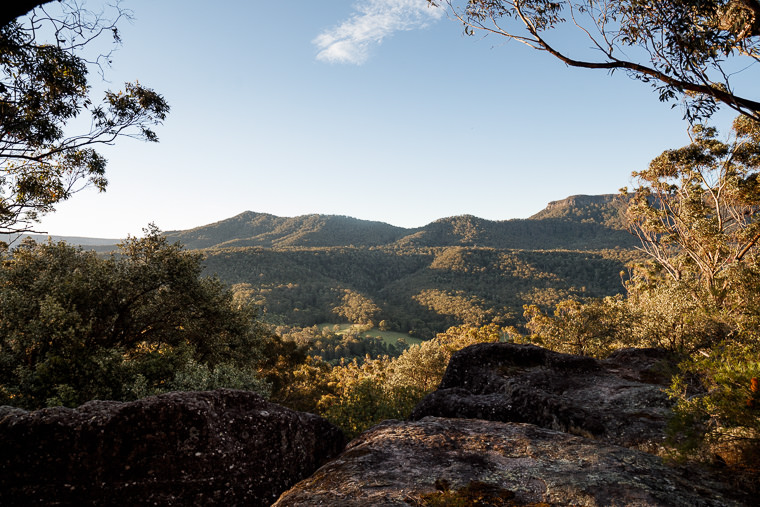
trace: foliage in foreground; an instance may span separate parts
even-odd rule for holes
[[[30,231],[41,215],[53,211],[56,204],[68,199],[79,190],[90,184],[102,192],[106,187],[105,169],[108,161],[95,149],[100,145],[110,144],[122,137],[132,137],[155,142],[158,138],[152,129],[163,122],[170,110],[162,95],[137,83],[127,83],[122,91],[107,91],[101,101],[91,95],[90,71],[101,71],[110,59],[110,51],[99,56],[96,52],[107,46],[95,41],[105,34],[113,34],[114,44],[119,44],[117,21],[129,14],[116,5],[108,6],[115,18],[112,22],[102,14],[89,11],[79,2],[66,0],[31,12],[23,19],[0,25],[0,232]],[[74,122],[89,115],[89,121]],[[34,6],[27,1],[27,10]]]
[[[368,356],[362,362],[355,359],[333,367],[317,358],[312,358],[293,372],[293,377],[284,390],[274,392],[273,399],[293,408],[318,413],[340,427],[349,437],[353,437],[385,419],[404,419],[424,396],[437,388],[452,354],[465,347],[477,343],[500,341],[505,334],[500,327],[494,324],[481,327],[462,326],[451,328],[433,339],[408,348],[399,357],[393,358],[386,356],[373,359]]]
[[[0,403],[31,409],[54,405],[75,406],[92,399],[128,400],[171,390],[208,389],[224,386],[266,392],[267,386],[255,368],[268,335],[249,308],[234,305],[232,293],[216,279],[202,277],[201,256],[183,250],[178,244],[171,245],[153,228],[143,239],[126,239],[118,253],[107,258],[61,243],[38,244],[26,242],[4,255],[0,272]]]
[[[660,0],[656,2],[637,0],[535,0],[528,2],[516,0],[427,0],[432,5],[447,5],[452,16],[463,22],[466,35],[472,35],[477,31],[502,36],[551,55],[569,66],[592,69],[619,70],[656,88],[661,101],[681,100],[684,104],[686,117],[691,121],[709,118],[722,104],[756,121],[760,121],[760,107],[752,79],[738,80],[736,74],[750,70],[760,58],[760,26],[757,1],[739,0]]]
[[[711,354],[681,364],[682,374],[676,378],[669,392],[677,403],[671,423],[671,440],[679,446],[683,456],[709,461],[716,456],[727,463],[744,468],[754,469],[754,473],[760,473],[760,389],[757,382],[760,377],[760,362],[757,343],[745,343],[727,342],[713,349]],[[695,392],[691,379],[698,379],[700,391]]]
[[[681,458],[711,461],[718,455],[721,461],[760,472],[760,390],[757,385],[760,373],[760,335],[749,326],[756,318],[757,308],[748,308],[745,314],[736,309],[717,308],[706,292],[696,292],[678,282],[664,276],[651,285],[642,277],[628,283],[628,296],[585,301],[569,300],[559,303],[553,314],[545,314],[535,307],[526,307],[528,334],[515,337],[517,341],[529,342],[559,351],[603,358],[615,349],[623,347],[659,347],[670,351],[677,365],[669,392],[675,403],[673,418],[669,427],[669,441]]]
[[[735,121],[729,142],[720,142],[714,129],[696,126],[692,132],[692,144],[677,150],[669,150],[652,161],[648,170],[637,173],[641,186],[629,211],[631,226],[652,262],[636,265],[626,286],[627,296],[581,302],[570,300],[558,304],[552,316],[535,307],[526,307],[528,334],[520,338],[558,350],[602,357],[618,346],[653,346],[666,348],[682,359],[669,392],[676,403],[669,438],[684,458],[712,459],[716,455],[723,461],[760,473],[760,359],[760,256],[757,245],[760,240],[760,125],[742,116]]]

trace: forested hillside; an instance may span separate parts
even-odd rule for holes
[[[617,294],[623,290],[621,273],[635,255],[633,238],[622,228],[625,199],[617,196],[577,196],[550,204],[546,210],[529,219],[494,222],[466,215],[442,219],[418,229],[405,229],[385,224],[338,216],[311,215],[289,219],[250,212],[210,225],[166,234],[191,248],[204,249],[206,270],[233,285],[239,296],[253,300],[268,322],[298,326],[310,326],[327,322],[384,323],[384,327],[427,339],[453,325],[519,324],[526,303],[548,308],[568,297],[595,297]]]
[[[632,195],[626,196],[619,194],[607,194],[595,196],[581,195],[571,196],[563,200],[550,202],[545,209],[532,216],[531,220],[545,220],[554,219],[568,221],[575,221],[583,223],[592,223],[604,226],[611,229],[622,230],[627,230],[627,223],[624,216],[625,210],[631,201]]]
[[[408,230],[383,223],[366,221],[342,216],[316,215],[308,215],[291,218],[278,217],[268,214],[247,211],[236,216],[216,223],[184,231],[172,231],[165,233],[169,238],[179,240],[189,248],[230,247],[241,247],[254,246],[269,247],[308,246],[315,247],[352,245],[373,246],[392,243],[408,234]]]
[[[170,231],[165,234],[171,240],[176,240],[193,249],[255,246],[269,248],[298,247],[374,247],[379,246],[420,247],[471,246],[518,249],[608,249],[633,247],[639,243],[625,230],[623,215],[626,199],[616,195],[576,196],[551,203],[545,210],[528,219],[492,221],[467,215],[443,218],[421,228],[407,229],[383,223],[331,215],[309,215],[287,218],[248,211],[226,220],[184,231]]]
[[[545,251],[511,250],[475,247],[445,247],[421,249],[356,248],[272,249],[252,248],[217,248],[205,251],[207,272],[214,273],[256,302],[271,322],[305,326],[327,322],[346,321],[360,323],[385,321],[390,328],[426,338],[457,324],[483,325],[487,323],[516,324],[525,303],[548,307],[569,296],[596,297],[619,293],[623,289],[620,273],[631,252],[618,250],[590,251]]]

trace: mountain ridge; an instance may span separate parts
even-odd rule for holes
[[[272,214],[246,211],[224,220],[186,230],[164,232],[168,238],[181,242],[191,249],[242,247],[284,248],[289,247],[336,247],[341,246],[374,247],[384,246],[413,247],[469,246],[523,249],[631,248],[636,242],[625,230],[624,212],[627,199],[613,194],[604,194],[599,196],[579,195],[548,203],[547,208],[527,219],[489,220],[470,215],[461,215],[441,218],[419,228],[405,228],[378,221],[363,220],[342,215],[311,214],[292,217],[279,217]]]
[[[496,221],[465,215],[441,218],[423,227],[407,228],[344,216],[312,214],[289,218],[250,211],[213,223],[181,231],[164,232],[170,242],[180,241],[187,249],[203,251],[205,272],[229,285],[237,296],[254,303],[267,323],[304,326],[338,322],[384,322],[386,328],[426,339],[454,325],[519,324],[524,305],[538,305],[546,310],[565,298],[601,297],[622,292],[621,272],[636,255],[636,239],[625,230],[625,196],[604,195],[596,196],[580,195],[549,203],[545,209],[530,218]],[[112,251],[114,245],[90,247],[83,241],[74,243],[103,252]]]
[[[444,217],[420,227],[408,228],[392,225],[385,222],[359,219],[343,215],[309,214],[292,217],[281,217],[265,212],[245,211],[227,219],[183,230],[170,230],[163,233],[171,240],[181,242],[189,249],[244,247],[282,248],[295,247],[377,247],[381,246],[412,247],[467,246],[524,249],[571,249],[633,247],[638,243],[626,231],[624,212],[628,199],[618,194],[586,195],[581,194],[549,202],[545,209],[525,219],[490,220],[467,214]],[[0,241],[17,244],[27,236],[39,242],[48,240],[63,241],[102,251],[110,250],[122,239],[26,233],[21,235],[0,235]]]
[[[268,323],[295,326],[309,326],[339,321],[349,308],[354,317],[346,317],[347,322],[385,322],[385,327],[425,339],[454,325],[519,324],[524,305],[538,305],[547,310],[565,298],[604,297],[622,292],[621,273],[636,254],[634,238],[623,228],[625,205],[616,195],[597,196],[574,196],[555,202],[532,218],[496,221],[465,215],[441,218],[423,227],[410,229],[337,215],[308,215],[286,218],[251,212],[186,231],[167,231],[168,238],[182,242],[189,248],[203,249],[205,272],[217,276],[243,298],[254,303]]]

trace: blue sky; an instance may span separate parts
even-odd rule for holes
[[[107,192],[84,190],[62,205],[38,227],[51,234],[108,237],[136,236],[151,221],[164,230],[185,229],[218,221],[248,210],[286,216],[316,213],[345,215],[408,227],[421,226],[441,217],[469,214],[493,220],[529,217],[550,202],[575,194],[613,193],[630,183],[630,172],[644,168],[655,155],[688,142],[681,110],[659,102],[652,88],[619,74],[569,68],[550,57],[496,37],[464,37],[460,24],[426,7],[424,0],[346,0],[232,1],[126,0],[123,5],[134,12],[134,21],[121,27],[123,43],[106,75],[112,87],[133,79],[164,94],[173,110],[158,132],[158,145],[125,139],[102,151],[109,160]]]

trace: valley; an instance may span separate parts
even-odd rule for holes
[[[624,229],[625,197],[613,195],[575,196],[549,204],[545,210],[528,219],[494,222],[470,216],[443,218],[421,228],[407,229],[340,216],[318,215],[284,218],[249,211],[226,220],[190,230],[165,232],[166,236],[204,254],[206,272],[231,285],[237,296],[258,306],[261,318],[272,325],[306,327],[334,322],[376,326],[426,340],[452,326],[496,323],[502,326],[521,324],[524,304],[550,308],[563,299],[598,297],[622,293],[627,263],[639,258],[635,238]]]

